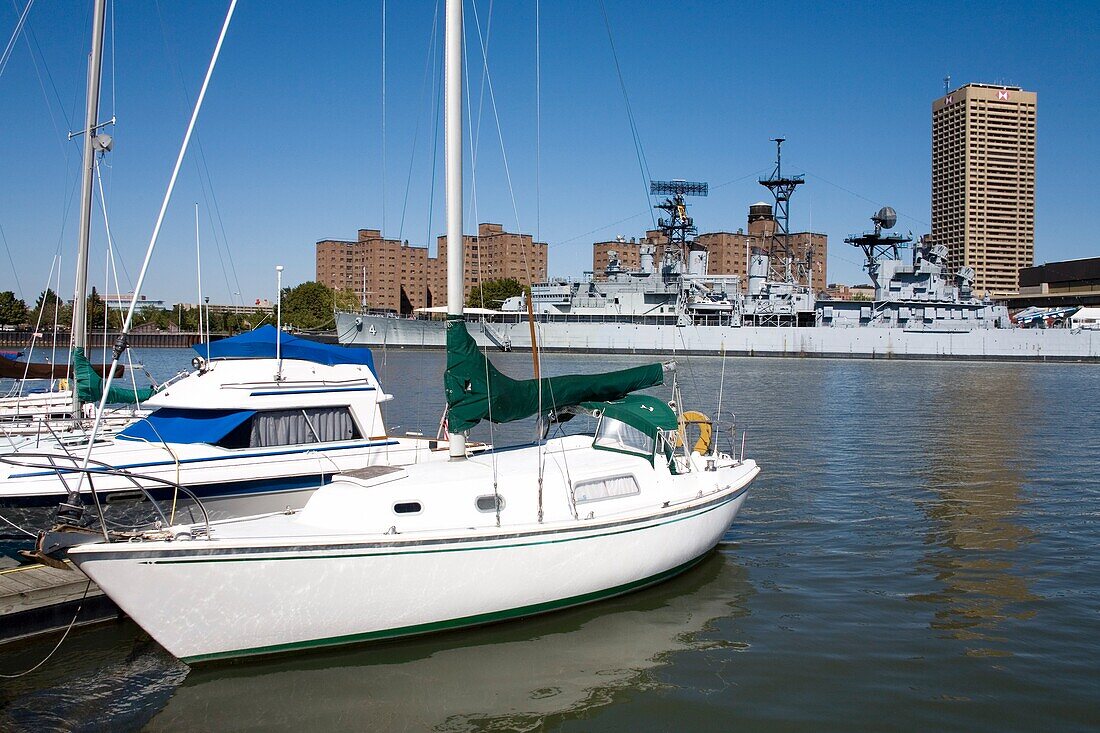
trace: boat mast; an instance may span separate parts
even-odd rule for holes
[[[106,0],[94,0],[91,46],[87,74],[87,98],[85,123],[83,131],[82,191],[73,314],[72,348],[86,349],[86,300],[91,214],[93,199],[94,156],[97,151],[109,149],[109,139],[101,140],[97,135],[105,16]],[[81,401],[74,380],[73,391],[73,420],[81,419]]]
[[[464,252],[462,236],[462,121],[461,117],[462,95],[462,33],[463,13],[462,0],[446,0],[445,73],[445,131],[447,246],[447,308],[448,320],[462,319],[464,298]],[[465,459],[465,434],[448,432],[450,460]]]

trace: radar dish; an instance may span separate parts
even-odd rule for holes
[[[891,229],[895,226],[897,219],[896,211],[892,207],[884,206],[872,217],[872,221],[885,229]]]

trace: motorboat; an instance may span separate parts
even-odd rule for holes
[[[396,466],[447,457],[447,442],[418,435],[394,436],[387,433],[379,405],[393,398],[381,389],[370,350],[317,343],[264,326],[254,331],[195,347],[194,371],[150,396],[143,406],[153,410],[113,435],[97,437],[89,455],[95,472],[80,473],[88,436],[28,444],[0,456],[0,517],[32,533],[51,525],[55,511],[76,484],[81,484],[80,504],[94,505],[93,488],[103,502],[108,520],[145,500],[144,489],[161,498],[176,493],[172,485],[186,485],[213,517],[230,517],[303,507],[309,494],[341,473],[379,466]],[[4,523],[0,535],[13,528]]]

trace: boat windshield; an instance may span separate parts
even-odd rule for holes
[[[654,439],[640,430],[629,425],[622,421],[605,416],[600,421],[593,444],[594,447],[651,457],[654,449]]]

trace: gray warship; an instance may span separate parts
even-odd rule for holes
[[[864,254],[864,268],[876,290],[873,300],[842,300],[819,297],[811,286],[812,248],[795,258],[788,233],[789,199],[802,177],[783,175],[778,155],[774,173],[760,182],[774,193],[776,205],[754,204],[749,215],[774,215],[776,226],[769,247],[754,247],[748,255],[747,275],[708,273],[708,249],[694,238],[697,232],[684,197],[707,195],[707,183],[680,181],[651,181],[651,194],[657,196],[664,247],[643,244],[637,270],[626,270],[614,251],[602,279],[553,279],[530,287],[537,345],[540,350],[651,354],[719,354],[761,356],[1034,361],[1100,361],[1100,332],[1063,328],[1021,328],[1010,320],[1007,308],[973,292],[974,271],[966,266],[949,273],[946,247],[925,237],[918,241],[894,231],[896,212],[885,206],[871,217],[874,228],[844,239]],[[417,317],[341,312],[335,315],[340,343],[378,348],[445,348],[444,322],[427,314]],[[499,311],[469,315],[470,331],[481,347],[506,351],[532,348],[526,295],[505,300]]]

